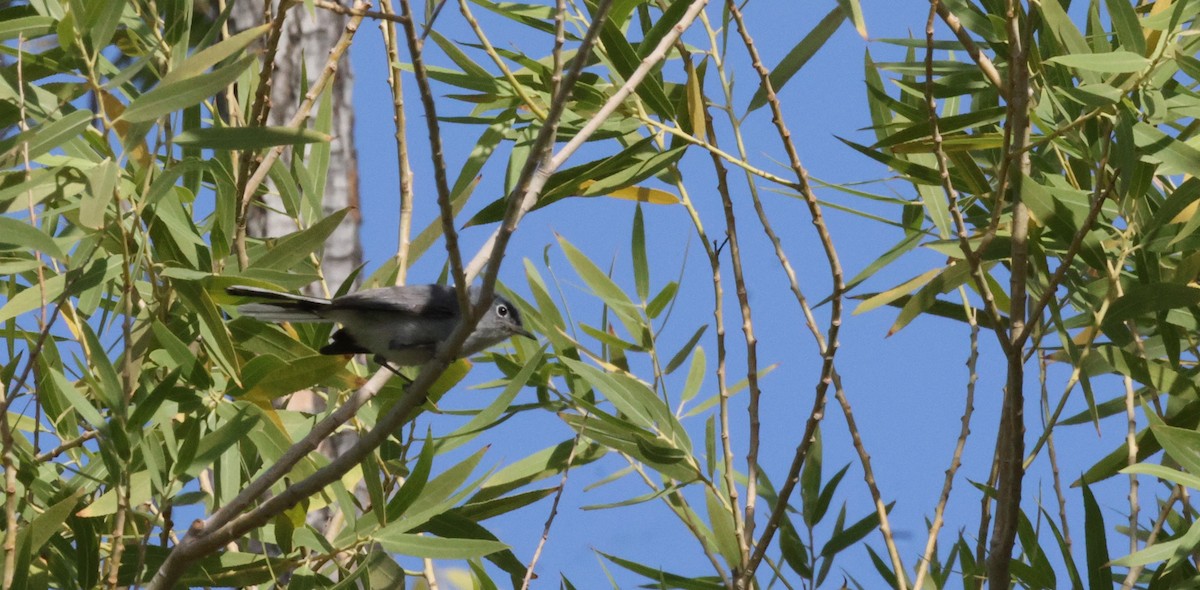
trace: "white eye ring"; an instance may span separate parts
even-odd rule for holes
[[[496,307],[496,312],[498,316],[503,317],[507,317],[509,313],[509,309],[503,304],[501,304]]]

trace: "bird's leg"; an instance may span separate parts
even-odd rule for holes
[[[407,386],[414,382],[408,377],[404,375],[386,359],[381,355],[377,355],[373,358],[379,365],[387,369],[403,380]]]

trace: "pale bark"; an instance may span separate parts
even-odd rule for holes
[[[323,198],[323,211],[328,214],[350,206],[351,211],[326,242],[321,258],[323,275],[330,290],[335,292],[354,269],[362,264],[363,255],[360,238],[359,183],[356,151],[354,145],[354,119],[352,93],[354,76],[349,59],[343,59],[332,87],[332,122],[329,171]],[[277,54],[271,88],[271,108],[267,125],[283,125],[291,117],[303,94],[300,77],[305,71],[310,79],[321,71],[331,48],[342,32],[347,17],[330,11],[319,10],[311,14],[301,6],[289,9]],[[276,237],[295,232],[297,228],[294,220],[283,214],[279,198],[272,193],[265,198],[266,207],[251,207],[248,216],[248,233],[256,237]],[[238,30],[262,23],[262,4],[256,0],[240,0],[234,6],[231,23]],[[313,294],[322,294],[320,287],[313,286]]]

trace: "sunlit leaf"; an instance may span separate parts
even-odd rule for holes
[[[825,44],[846,19],[845,5],[839,4],[823,17],[784,57],[781,61],[772,68],[769,78],[774,91],[778,93],[783,87]],[[758,87],[747,108],[747,112],[753,111],[767,104],[767,95],[764,89],[755,84]],[[856,0],[852,4],[857,4]]]
[[[215,94],[234,82],[257,58],[253,55],[249,55],[211,72],[162,83],[133,100],[121,116],[124,121],[133,122],[147,122],[196,104]]]
[[[1149,66],[1150,60],[1138,54],[1126,51],[1115,51],[1110,53],[1096,54],[1073,54],[1057,55],[1045,60],[1054,63],[1058,63],[1069,67],[1103,73],[1131,73],[1138,72]]]
[[[389,552],[417,557],[436,559],[464,559],[484,556],[499,551],[509,548],[502,542],[474,539],[448,539],[418,534],[396,533],[384,529],[373,536],[374,540]]]
[[[207,127],[184,131],[175,137],[175,143],[184,146],[226,150],[254,150],[277,146],[305,144],[330,141],[331,137],[325,134],[303,128],[275,127]]]

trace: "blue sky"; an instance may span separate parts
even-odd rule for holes
[[[911,568],[925,543],[924,519],[931,515],[960,425],[966,381],[967,329],[949,320],[923,316],[896,335],[885,337],[896,311],[888,308],[846,317],[837,363],[885,499],[897,501],[891,520],[906,564]],[[590,491],[583,488],[624,465],[612,458],[573,471],[538,572],[547,588],[561,570],[584,589],[606,584],[594,549],[693,576],[709,574],[706,562],[679,522],[659,503],[601,511],[579,509],[645,493],[631,478]],[[814,344],[750,207],[744,181],[733,174],[735,196],[762,364],[781,363],[764,381],[764,467],[777,483],[786,469],[811,404],[819,366]],[[902,58],[903,50],[880,41],[865,41],[846,23],[822,50],[780,93],[801,158],[813,177],[830,182],[858,182],[887,178],[890,172],[841,144],[835,135],[872,144],[863,81],[864,51],[880,62]],[[632,292],[628,231],[634,208],[630,202],[598,198],[568,200],[528,216],[511,243],[500,279],[518,293],[527,294],[520,263],[526,257],[541,269],[545,249],[577,318],[597,324],[599,307],[570,269],[554,241],[561,234],[603,267],[614,260],[614,277]],[[368,273],[395,252],[398,184],[390,106],[377,27],[363,25],[353,47],[357,136],[364,217],[363,238]],[[682,207],[646,206],[645,211],[653,290],[683,271],[683,297],[664,336],[663,348],[673,354],[699,324],[712,322],[708,264]],[[967,482],[987,479],[1003,380],[1003,357],[986,330],[981,336],[980,374],[972,432],[942,538],[948,544],[962,528],[971,539],[978,525],[979,493]],[[764,189],[762,197],[811,301],[829,293],[828,272],[802,202]],[[835,5],[831,1],[751,3],[745,14],[766,63],[774,64]],[[848,277],[856,274],[901,238],[900,230],[826,207],[825,212]],[[560,420],[550,414],[522,416],[480,438],[493,445],[483,464],[506,464],[573,435]],[[852,465],[834,505],[845,502],[851,521],[872,510],[841,411],[831,400],[824,425],[826,477],[847,463]],[[923,37],[927,3],[863,0],[865,19],[872,39]],[[1109,420],[1101,438],[1089,425],[1060,429],[1055,441],[1065,468],[1082,471],[1121,442],[1123,425]],[[434,218],[435,194],[415,84],[406,77],[417,199],[417,231]],[[722,234],[723,220],[707,154],[693,149],[680,164],[710,236]],[[550,506],[543,504],[485,523],[523,559],[530,557]],[[787,177],[784,156],[764,108],[745,122],[752,163]],[[943,256],[927,251],[911,255],[859,288],[858,293],[882,290],[945,262]],[[1030,512],[1039,502],[1056,515],[1049,473],[1043,458],[1026,477],[1025,509]],[[745,376],[729,266],[725,269],[731,382]],[[495,46],[542,55],[547,38],[502,26],[488,31]],[[444,125],[447,157],[453,178],[480,130]],[[501,153],[486,168],[469,211],[501,195],[507,154]],[[881,583],[860,547],[840,558],[830,579],[836,585],[840,569],[871,587]],[[731,42],[736,93],[742,109],[758,84],[735,39]],[[1110,526],[1126,508],[1123,477],[1095,488]],[[453,3],[446,4],[436,28],[453,41],[476,42]],[[899,209],[819,188],[821,199],[895,219]],[[410,282],[435,281],[444,259],[438,245],[412,268]],[[1032,363],[1027,384],[1029,442],[1040,433],[1036,368]],[[450,403],[458,407],[482,407],[492,393],[464,390]],[[912,199],[912,186],[893,182],[864,187],[874,192]],[[474,252],[491,227],[464,230],[464,253]],[[1051,368],[1050,395],[1055,400],[1067,373],[1061,367]],[[1082,550],[1082,514],[1076,509],[1070,522],[1077,549]],[[438,100],[441,115],[460,113],[462,107],[450,100]],[[744,411],[738,407],[734,435],[745,440]],[[714,347],[711,329],[701,342],[713,367]],[[433,420],[435,432],[452,430],[454,422]],[[703,47],[707,41],[691,30],[684,40]],[[637,580],[609,566],[623,586]],[[1084,408],[1077,391],[1066,415]],[[697,441],[703,434],[702,420],[689,424]],[[711,369],[702,396],[716,391]],[[1069,502],[1080,505],[1079,490],[1067,489]],[[477,16],[494,26],[498,21],[477,8]],[[1098,390],[1105,400],[1117,392],[1110,387]],[[871,536],[870,545],[881,551],[880,538]],[[939,22],[938,39],[950,38]],[[567,165],[591,159],[584,153]],[[719,4],[708,11],[719,19]],[[517,401],[533,401],[531,391]],[[1068,483],[1079,474],[1063,473]],[[439,95],[455,92],[438,86]]]

